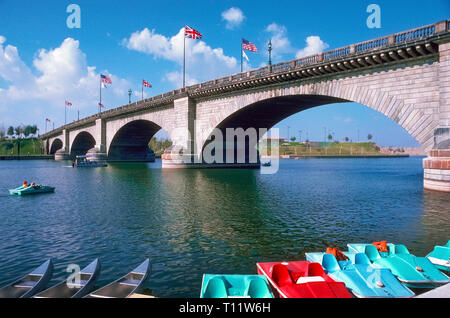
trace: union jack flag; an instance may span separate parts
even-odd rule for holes
[[[112,84],[112,82],[110,78],[102,74],[101,75],[101,82],[109,84]]]
[[[257,52],[258,50],[256,46],[252,43],[244,39],[242,39],[242,49],[245,50],[251,51],[253,52]]]
[[[148,82],[144,80],[143,81],[143,86],[148,87],[152,87],[152,85]]]
[[[191,28],[190,27],[186,25],[185,28],[185,38],[200,39],[202,38],[202,34],[196,30]]]
[[[68,106],[72,106],[72,103],[68,101],[65,101],[65,105]]]

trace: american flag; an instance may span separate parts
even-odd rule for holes
[[[200,39],[202,38],[202,34],[196,30],[191,28],[190,27],[186,25],[185,28],[185,38]]]
[[[101,82],[109,84],[112,84],[112,82],[110,78],[102,74],[101,75]]]
[[[251,51],[253,52],[257,52],[258,50],[256,46],[252,43],[244,39],[242,39],[242,49],[245,50]]]
[[[143,81],[143,86],[148,87],[152,87],[152,85],[148,82],[144,80]]]
[[[68,101],[65,101],[65,105],[68,106],[72,106],[72,103]]]
[[[105,106],[101,103],[99,103],[100,108],[104,108]]]
[[[46,122],[51,122],[51,120],[47,118],[46,117]]]

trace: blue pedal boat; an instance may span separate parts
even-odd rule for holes
[[[409,252],[405,245],[388,243],[388,252],[379,252],[375,246],[371,244],[347,244],[349,250],[359,253],[364,252],[371,262],[371,263],[381,268],[387,268],[391,270],[395,277],[408,287],[419,288],[433,288],[443,284],[450,283],[450,278],[442,272],[425,257],[418,257],[409,253]]]
[[[44,193],[54,192],[55,188],[56,187],[52,187],[44,185],[37,185],[33,186],[29,186],[27,187],[22,186],[18,188],[9,190],[10,195],[20,195],[18,196],[26,195]]]
[[[203,277],[200,298],[273,298],[273,295],[271,291],[267,279],[262,275],[224,275],[204,274]]]
[[[435,246],[432,252],[430,253],[426,256],[430,261],[432,263],[441,270],[450,271],[450,239],[445,246]]]
[[[305,253],[307,261],[316,262],[322,265],[322,266],[329,276],[336,280],[345,283],[346,287],[358,298],[376,298],[411,297],[415,295],[414,292],[402,284],[392,273],[389,269],[375,267],[370,261],[368,257],[364,253],[344,252],[342,253],[349,259],[345,260],[338,260],[335,255],[317,252],[319,253]]]

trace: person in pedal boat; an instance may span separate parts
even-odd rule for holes
[[[23,184],[23,188],[27,188],[28,186],[27,181],[24,181]]]

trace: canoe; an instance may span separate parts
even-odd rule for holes
[[[273,298],[273,294],[271,292],[266,278],[262,275],[222,275],[204,274],[203,277],[200,298]]]
[[[34,296],[34,298],[80,298],[88,294],[94,287],[96,281],[99,275],[101,267],[99,260],[96,259],[80,271],[79,281],[69,282],[65,280],[56,285],[49,288],[41,292]]]
[[[138,292],[143,286],[149,275],[151,270],[151,266],[150,259],[146,259],[146,260],[133,270],[121,278],[95,291],[84,297],[85,298],[124,298],[128,297],[134,293]]]
[[[410,254],[406,246],[400,244],[396,245],[389,242],[388,247],[388,252],[379,252],[375,246],[371,244],[348,244],[349,249],[354,252],[365,253],[371,263],[380,268],[385,268],[390,269],[394,276],[408,287],[419,288],[433,288],[443,284],[450,283],[450,278],[442,272],[425,257],[418,257],[412,254]]]
[[[344,252],[342,253],[349,259],[345,260],[338,260],[334,254],[320,253],[306,253],[306,260],[313,262],[317,262],[321,264],[327,274],[335,280],[345,283],[346,287],[358,298],[377,298],[384,297],[388,298],[399,297],[411,297],[415,295],[414,292],[402,284],[392,273],[389,269],[383,268],[379,268],[373,265],[364,253]]]
[[[4,287],[0,289],[0,298],[29,298],[43,290],[46,286],[51,278],[53,271],[53,264],[51,258],[32,271],[27,275]]]
[[[10,190],[9,189],[10,195],[18,194],[16,195],[26,195],[43,193],[54,192],[55,188],[56,187],[52,187],[43,185],[37,185],[34,187],[30,186],[26,188],[21,187],[16,189]]]
[[[441,270],[450,271],[450,239],[445,246],[435,246],[432,252],[427,255],[428,260]]]
[[[278,295],[282,298],[352,298],[344,283],[333,280],[330,276],[326,275],[322,267],[319,263],[312,263],[308,261],[294,261],[292,262],[279,262],[257,263],[257,268],[258,274],[265,276]]]

